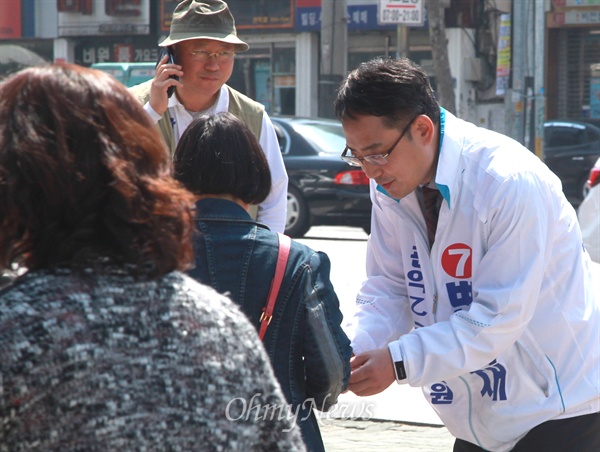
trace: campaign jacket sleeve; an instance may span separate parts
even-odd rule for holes
[[[559,220],[559,197],[549,195],[557,187],[550,187],[533,172],[523,171],[506,179],[484,184],[487,188],[478,194],[479,199],[486,199],[479,209],[479,221],[484,222],[483,253],[473,273],[473,300],[469,309],[457,312],[446,321],[424,328],[415,330],[389,345],[402,357],[408,377],[406,382],[413,386],[424,386],[433,382],[453,378],[485,366],[511,346],[523,335],[537,307],[546,266],[551,259],[552,242],[557,234],[562,234],[557,229],[564,227]]]
[[[321,252],[314,252],[305,268],[306,276],[304,290],[304,295],[306,314],[306,328],[303,353],[306,375],[306,390],[308,398],[314,398],[315,408],[321,411],[326,411],[335,404],[340,393],[348,388],[350,373],[350,359],[352,352],[349,339],[341,328],[342,316],[339,305],[339,301],[330,280],[330,262],[328,256]]]
[[[271,174],[272,184],[271,192],[268,196],[258,207],[258,221],[267,225],[272,231],[283,233],[285,229],[287,206],[287,197],[288,177],[284,164],[276,134],[272,123],[266,112],[263,115],[260,139],[260,144],[265,153]]]
[[[403,251],[398,237],[407,233],[398,222],[394,222],[385,212],[376,190],[376,184],[371,180],[372,218],[371,234],[368,242],[366,262],[366,271],[367,277],[357,296],[354,315],[346,324],[344,328],[352,341],[352,347],[355,355],[374,349],[384,347],[412,329],[412,321],[401,255]]]

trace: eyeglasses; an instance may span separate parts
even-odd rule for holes
[[[399,137],[389,149],[385,153],[369,155],[363,157],[359,157],[352,155],[347,155],[348,151],[353,151],[347,146],[346,146],[340,158],[352,166],[361,167],[365,161],[373,165],[382,166],[388,163],[387,159],[408,131],[413,123],[420,115],[420,114],[409,121],[401,133]]]
[[[200,62],[206,62],[214,56],[218,63],[226,63],[231,61],[235,55],[235,52],[230,51],[210,52],[202,50],[198,50],[194,51],[189,52],[192,56],[193,61]]]

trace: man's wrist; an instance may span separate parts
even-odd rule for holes
[[[400,344],[396,342],[391,342],[388,346],[392,360],[396,379],[397,383],[404,383],[407,378],[407,375],[404,360],[400,348]]]
[[[162,117],[163,115],[159,114],[161,113],[156,112],[152,106],[149,101],[143,106],[144,109],[155,123],[159,121]]]

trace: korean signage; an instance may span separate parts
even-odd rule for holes
[[[509,86],[511,63],[511,18],[510,14],[502,14],[500,18],[500,22],[498,42],[497,57],[496,82],[496,95],[500,96],[504,95]]]
[[[294,28],[294,0],[226,0],[234,19],[237,30],[250,29],[271,29]],[[174,9],[181,0],[160,0],[160,30],[165,33],[169,32]]]
[[[251,1],[245,0],[227,0],[230,10],[234,16],[237,29],[277,29],[294,27],[294,0],[255,0]]]
[[[552,0],[552,4],[554,8],[567,8],[588,7],[600,7],[600,0]]]
[[[551,12],[547,13],[547,25],[549,28],[553,28],[565,26],[593,26],[600,27],[600,10],[568,10]]]
[[[57,0],[58,14],[58,35],[62,37],[67,36],[108,35],[144,35],[150,32],[150,2],[137,0]]]
[[[75,59],[78,64],[89,65],[96,63],[113,62],[156,62],[158,58],[158,47],[156,46],[155,39],[149,36],[145,37],[140,36],[132,39],[119,37],[111,38],[85,38],[79,39],[75,49]]]
[[[378,0],[347,0],[347,8],[348,30],[367,30],[392,28],[392,25],[379,25],[377,16],[378,12]],[[296,5],[296,31],[319,31],[321,27],[321,0],[297,0]],[[326,2],[332,0],[322,0]]]
[[[422,26],[424,22],[423,5],[424,0],[379,0],[379,23],[386,24],[395,24],[411,26]]]
[[[159,10],[160,20],[159,28],[161,32],[169,33],[170,27],[172,19],[172,15],[174,10],[181,0],[160,0]]]

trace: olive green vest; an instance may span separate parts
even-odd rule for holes
[[[264,106],[230,87],[225,85],[229,93],[229,107],[228,111],[246,124],[259,141],[261,131],[264,108]],[[162,118],[158,121],[157,125],[172,155],[176,149],[176,144],[168,108]],[[143,106],[147,103],[150,97],[150,91],[152,80],[134,86],[128,89],[138,100]],[[254,205],[249,206],[249,214],[256,220],[258,208]]]
[[[229,112],[245,123],[254,134],[259,141],[260,137],[263,116],[264,106],[230,87],[225,85],[229,93]],[[167,108],[162,118],[158,121],[157,125],[172,155],[176,147],[176,143],[169,113]],[[147,103],[150,97],[150,89],[152,80],[134,86],[128,89],[138,100],[143,106]]]

